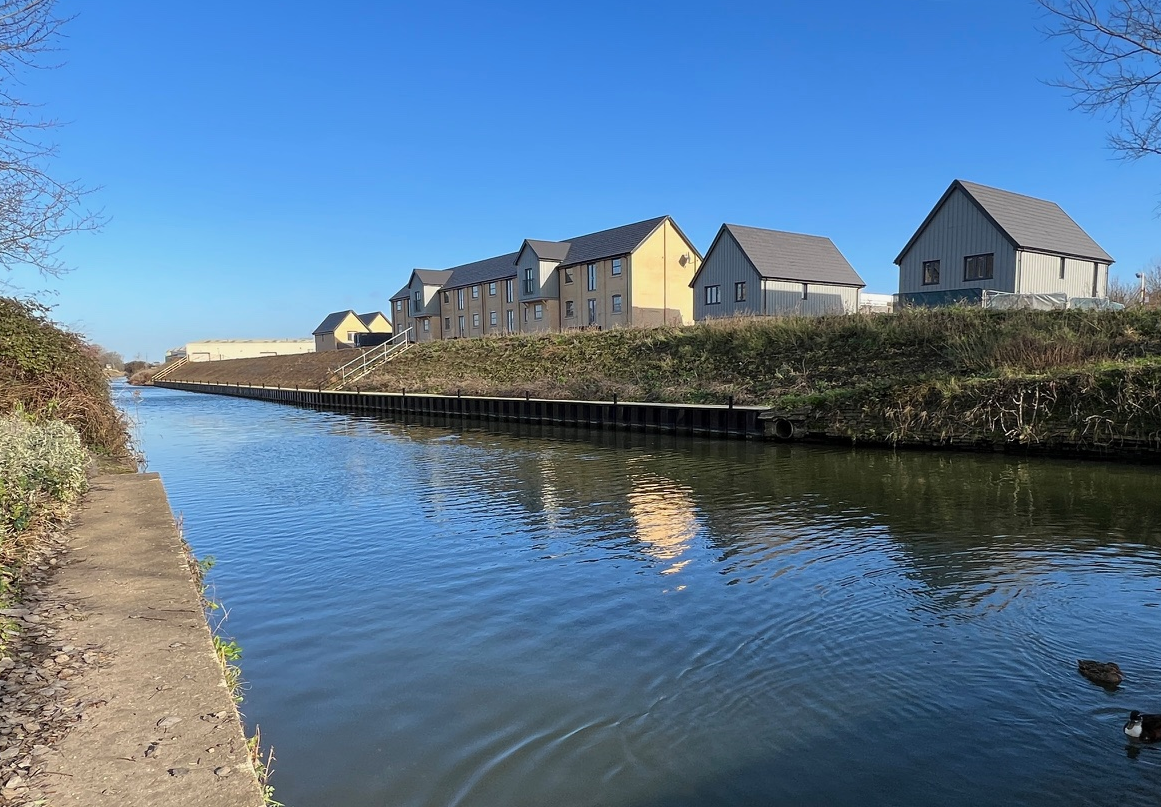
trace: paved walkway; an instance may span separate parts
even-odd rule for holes
[[[263,798],[247,753],[238,714],[212,649],[211,638],[161,481],[155,473],[98,476],[70,531],[63,567],[49,582],[53,597],[75,605],[76,618],[55,625],[57,644],[99,648],[99,661],[69,683],[69,700],[84,703],[83,718],[45,755],[42,771],[29,782],[54,807],[81,805],[88,807],[261,807]]]

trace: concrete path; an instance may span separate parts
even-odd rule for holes
[[[86,704],[82,718],[46,756],[42,771],[30,784],[53,806],[130,807],[259,807],[265,802],[248,757],[237,711],[212,648],[211,636],[161,481],[155,473],[98,476],[70,531],[64,565],[50,583],[55,598],[75,604],[79,618],[56,625],[56,642],[81,647],[98,647],[100,661],[69,683],[69,698]]]

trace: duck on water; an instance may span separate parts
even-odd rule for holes
[[[1134,709],[1130,714],[1129,719],[1124,728],[1125,734],[1131,738],[1147,742],[1153,742],[1161,740],[1161,714],[1144,714]]]

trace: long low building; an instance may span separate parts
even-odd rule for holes
[[[184,348],[184,355],[191,362],[215,361],[266,356],[300,354],[314,352],[315,348],[314,339],[226,339],[222,340],[205,340],[187,343]],[[181,357],[181,348],[169,352],[168,356]]]

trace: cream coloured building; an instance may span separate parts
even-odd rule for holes
[[[314,352],[316,342],[312,339],[227,339],[223,340],[205,340],[187,343],[184,349],[185,355],[191,362],[214,361],[266,356],[300,354]]]

